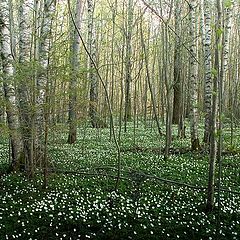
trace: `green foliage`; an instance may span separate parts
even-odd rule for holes
[[[231,8],[233,3],[232,0],[224,0],[224,7],[227,8]]]
[[[216,34],[219,38],[223,33],[223,29],[222,28],[218,28],[216,31]]]
[[[211,72],[212,76],[215,77],[216,77],[218,73],[217,69],[213,68],[212,67]]]
[[[157,133],[154,128],[145,128],[141,124],[136,132],[134,146],[133,129],[130,122],[128,132],[122,134],[122,174],[127,179],[121,179],[118,192],[114,191],[115,180],[109,176],[116,174],[114,167],[116,163],[116,152],[113,143],[109,141],[109,129],[78,128],[79,141],[73,145],[66,144],[66,130],[56,127],[50,137],[49,154],[53,166],[64,171],[84,172],[94,174],[90,176],[82,174],[50,174],[48,190],[42,191],[42,176],[37,176],[35,180],[28,180],[22,175],[11,174],[2,176],[0,182],[0,239],[62,239],[131,239],[147,239],[151,240],[164,239],[212,239],[216,234],[217,229],[216,223],[217,211],[207,215],[204,210],[206,196],[204,191],[178,186],[169,185],[155,179],[146,177],[145,173],[151,175],[197,186],[207,186],[208,157],[199,153],[171,154],[166,162],[162,156],[158,154],[159,144],[164,147],[164,136],[159,142]],[[239,195],[221,192],[221,230],[220,239],[237,239],[240,229],[238,224],[240,219],[239,213],[240,199]],[[224,157],[223,166],[222,186],[229,189],[239,191],[239,155]],[[173,148],[189,148],[189,132],[187,131],[187,139],[173,139]],[[0,159],[7,161],[7,143],[3,141],[0,145]],[[172,131],[176,136],[177,128]],[[202,134],[202,127],[199,134]],[[235,148],[240,148],[236,144]],[[4,166],[2,161],[0,166]],[[99,170],[100,166],[104,170]]]

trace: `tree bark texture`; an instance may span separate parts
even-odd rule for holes
[[[191,140],[192,150],[198,150],[200,147],[198,133],[198,119],[199,115],[198,110],[198,68],[196,59],[197,57],[197,33],[196,12],[197,4],[196,0],[191,0],[190,3],[190,15],[189,13],[190,19],[190,37],[191,41],[190,52],[191,52],[190,57],[190,91],[189,89],[190,97],[190,122]]]
[[[12,161],[11,164],[13,170],[17,170],[18,163],[20,156],[21,149],[21,145],[19,133],[19,124],[17,104],[15,89],[14,84],[14,78],[13,55],[12,51],[10,25],[11,25],[10,20],[10,12],[8,0],[2,0],[0,3],[0,43],[1,65],[1,72],[3,84],[4,96],[6,103],[7,122],[8,124],[10,135],[11,153],[11,157]]]
[[[79,77],[80,57],[80,39],[77,31],[73,25],[71,25],[71,29],[70,30],[72,35],[71,44],[70,61],[71,67],[71,71],[69,87],[69,126],[68,143],[71,144],[76,142],[77,138],[77,85],[77,81]],[[79,30],[81,26],[81,12],[82,4],[81,0],[77,0],[76,2],[75,13],[75,20],[76,26],[77,26]]]

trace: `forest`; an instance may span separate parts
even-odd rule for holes
[[[88,239],[105,240],[168,240],[229,240],[240,239],[240,28],[240,0],[0,0],[0,240],[22,239],[27,240],[84,240]]]

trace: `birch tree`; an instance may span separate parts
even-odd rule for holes
[[[41,155],[41,152],[43,148],[44,131],[46,122],[46,109],[49,107],[47,101],[47,93],[49,86],[48,75],[49,57],[49,53],[51,49],[51,36],[52,18],[54,13],[55,7],[55,0],[44,0],[43,15],[40,34],[39,51],[39,60],[40,68],[38,72],[37,85],[37,117],[36,121],[37,125],[37,138],[38,150],[40,150],[39,154]],[[40,157],[41,160],[41,156]]]
[[[11,146],[11,153],[12,161],[11,165],[13,170],[17,170],[21,149],[21,145],[20,138],[18,130],[19,126],[18,112],[17,107],[16,96],[14,84],[14,69],[13,62],[14,62],[11,43],[10,21],[10,17],[9,0],[2,0],[0,3],[0,51],[1,57],[0,61],[1,67],[1,76],[3,83],[3,88],[6,105],[7,121],[9,129]]]
[[[198,133],[198,79],[198,75],[197,54],[197,30],[196,21],[197,17],[196,14],[197,2],[196,0],[192,0],[189,2],[190,12],[189,14],[190,18],[190,31],[189,33],[191,42],[190,51],[191,52],[190,57],[190,124],[191,138],[191,142],[192,150],[198,150],[200,147]]]
[[[222,91],[222,103],[224,110],[226,110],[227,94],[228,88],[227,77],[229,73],[229,49],[230,49],[229,45],[231,29],[232,21],[232,13],[234,4],[234,0],[231,0],[227,1],[223,1],[223,21],[222,28],[223,32],[222,41],[222,55],[221,60],[222,64],[221,71],[221,77],[223,82]]]
[[[205,72],[204,76],[205,80],[204,91],[204,102],[205,108],[204,106],[205,114],[205,119],[204,136],[204,140],[203,138],[204,143],[208,144],[210,140],[210,126],[211,116],[212,96],[212,80],[211,73],[212,75],[211,56],[211,43],[212,39],[211,34],[211,20],[210,5],[210,1],[208,0],[204,0],[203,2],[204,16],[204,29],[203,34],[204,32],[204,38],[203,43],[204,43],[203,47],[204,53],[204,68]]]
[[[31,0],[20,0],[19,5],[19,60],[19,64],[17,73],[19,78],[18,85],[19,104],[20,116],[21,131],[22,135],[25,165],[27,171],[29,176],[33,177],[35,171],[34,146],[34,133],[35,129],[34,122],[35,117],[33,100],[31,95],[30,86],[34,87],[34,83],[32,81],[31,76],[29,76],[29,64],[30,60],[31,40],[31,32],[30,15],[33,3]]]
[[[43,166],[44,174],[44,184],[43,182],[44,189],[47,185],[47,170],[48,166],[47,155],[47,150],[48,130],[50,110],[49,99],[50,98],[49,93],[49,74],[48,76],[49,70],[49,54],[51,50],[51,45],[52,41],[51,39],[52,35],[51,34],[52,22],[55,9],[55,0],[44,0],[43,15],[40,36],[39,53],[39,57],[40,69],[38,73],[37,84],[37,116],[36,120],[37,126],[37,149],[37,153],[36,153],[41,165]]]

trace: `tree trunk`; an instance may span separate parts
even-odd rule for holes
[[[52,18],[54,13],[55,7],[55,0],[44,0],[44,9],[43,7],[44,15],[42,20],[40,36],[39,51],[39,58],[40,68],[38,73],[37,84],[37,116],[36,120],[37,126],[37,145],[38,157],[40,160],[43,156],[43,150],[45,122],[45,116],[46,108],[49,108],[46,101],[46,94],[48,86],[48,74],[49,58],[49,54],[51,42],[51,36]]]
[[[93,128],[96,128],[101,127],[99,116],[97,108],[98,104],[98,92],[99,80],[93,65],[93,63],[89,58],[89,75],[88,75],[90,83],[90,97],[89,114],[91,122]],[[88,47],[92,60],[96,63],[97,58],[96,53],[96,33],[94,23],[94,5],[93,0],[87,0],[88,10]]]
[[[191,41],[190,52],[191,52],[190,59],[190,117],[190,122],[191,140],[191,144],[192,150],[198,150],[200,147],[198,133],[198,81],[197,77],[198,70],[196,58],[197,58],[197,39],[196,12],[196,0],[191,0],[190,3],[190,37]]]
[[[222,52],[223,50],[222,57],[222,68],[221,75],[222,75],[223,87],[222,92],[223,90],[222,100],[222,104],[223,110],[229,110],[227,104],[227,99],[228,93],[227,95],[228,89],[228,83],[227,83],[229,71],[229,66],[228,61],[229,63],[229,57],[230,47],[229,40],[231,31],[232,17],[232,10],[234,2],[235,1],[229,0],[231,1],[223,1],[223,24],[223,29],[222,48],[223,46]]]
[[[220,76],[219,52],[220,37],[219,30],[221,26],[221,13],[220,0],[216,0],[217,6],[217,18],[215,28],[216,39],[215,46],[215,57],[214,70],[215,68],[213,83],[212,104],[211,122],[210,129],[211,130],[210,135],[210,145],[209,166],[209,172],[208,185],[207,200],[206,211],[212,211],[214,206],[214,192],[215,186],[214,188],[215,182],[215,167],[217,151],[216,132],[217,113],[218,107],[218,97],[217,99],[218,93],[218,84]]]
[[[47,185],[47,170],[48,166],[47,153],[48,129],[49,119],[50,104],[49,103],[49,81],[48,77],[49,69],[49,53],[51,50],[51,37],[52,19],[54,14],[55,8],[55,0],[44,0],[44,6],[43,11],[44,13],[41,26],[40,38],[39,51],[39,57],[40,69],[38,73],[37,84],[37,113],[36,120],[37,126],[36,124],[37,132],[37,146],[35,155],[40,162],[40,166],[44,167],[43,168],[44,176],[44,182],[43,187],[45,188]]]
[[[71,27],[72,29],[70,30],[72,35],[71,50],[70,54],[71,72],[69,87],[69,123],[68,143],[71,144],[75,143],[77,139],[77,108],[76,110],[77,104],[77,81],[79,77],[79,72],[78,70],[80,66],[80,40],[79,35],[72,23]],[[81,25],[81,14],[82,4],[81,0],[77,0],[76,2],[75,15],[75,23],[77,28],[80,29]]]
[[[174,80],[173,87],[174,91],[173,106],[173,112],[172,123],[175,124],[180,124],[181,116],[181,110],[182,112],[181,103],[182,103],[181,80],[180,70],[181,66],[180,59],[181,45],[180,38],[176,37],[174,49]],[[181,11],[180,4],[179,0],[177,0],[175,4],[175,13],[174,11],[175,19],[175,32],[179,34],[180,32],[180,21],[181,21],[180,17]]]
[[[4,95],[6,102],[6,109],[8,126],[10,131],[11,156],[12,160],[11,165],[12,170],[16,170],[19,166],[19,162],[21,147],[20,137],[18,133],[19,123],[17,107],[16,102],[16,97],[14,85],[14,75],[13,58],[11,42],[10,23],[10,11],[8,3],[8,0],[2,0],[0,3],[0,42],[1,64],[1,72],[3,84]]]
[[[204,18],[205,22],[204,29],[204,59],[205,81],[204,94],[204,98],[205,108],[204,106],[205,114],[205,120],[204,137],[203,142],[207,144],[208,145],[210,141],[210,126],[211,116],[212,96],[212,89],[211,64],[211,19],[210,8],[210,4],[209,0],[204,0],[203,9],[204,7]]]
[[[127,121],[131,120],[131,86],[132,78],[131,74],[132,70],[132,64],[131,60],[132,56],[132,41],[133,21],[133,0],[128,0],[128,8],[127,19],[126,42],[126,48],[125,67],[125,104],[124,123],[124,129],[126,133],[126,129]]]
[[[171,144],[172,138],[172,97],[171,80],[171,76],[169,72],[168,73],[169,70],[167,66],[169,65],[169,61],[168,50],[169,49],[168,44],[168,26],[167,24],[163,31],[163,66],[165,66],[163,72],[163,76],[165,84],[166,92],[166,135],[165,144],[164,159],[167,160],[169,156],[169,152]]]
[[[18,71],[19,83],[18,90],[19,100],[20,120],[21,128],[23,143],[24,156],[25,164],[25,168],[27,171],[29,177],[33,177],[35,172],[34,151],[34,126],[35,112],[33,107],[34,105],[30,91],[31,91],[30,86],[34,86],[33,81],[29,75],[28,70],[29,66],[30,56],[31,27],[29,19],[30,15],[30,11],[32,8],[32,2],[30,1],[21,0],[19,7],[19,66]]]
[[[143,29],[142,22],[141,23],[140,29],[141,37],[141,44],[143,49],[145,64],[146,72],[146,76],[148,85],[150,92],[151,99],[153,107],[153,112],[154,120],[156,121],[157,129],[159,134],[159,138],[162,134],[162,133],[158,117],[157,112],[157,108],[156,103],[155,96],[152,85],[151,81],[151,77],[149,69],[149,61],[147,51],[145,44],[143,33]]]

